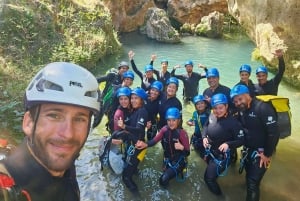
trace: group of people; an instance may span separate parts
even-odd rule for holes
[[[110,127],[111,132],[118,131],[123,133],[111,141],[115,144],[124,144],[125,149],[124,158],[125,165],[122,174],[122,179],[127,188],[133,192],[137,192],[138,188],[132,177],[138,170],[138,165],[144,158],[147,147],[153,146],[161,140],[164,158],[162,162],[164,166],[162,174],[159,179],[160,186],[166,187],[171,179],[179,177],[187,166],[187,158],[190,153],[190,142],[207,164],[203,179],[211,192],[217,195],[223,195],[217,180],[218,176],[224,172],[233,159],[233,154],[238,147],[242,146],[243,167],[246,171],[247,201],[254,201],[259,200],[259,189],[260,183],[269,165],[279,138],[276,113],[271,106],[256,99],[255,95],[268,94],[277,95],[279,83],[285,69],[282,50],[278,50],[275,54],[279,60],[279,70],[273,79],[267,80],[268,72],[265,66],[260,67],[255,71],[259,83],[255,84],[249,79],[252,68],[248,65],[241,65],[240,70],[240,82],[232,88],[219,84],[220,75],[217,68],[209,68],[199,65],[204,70],[203,74],[193,72],[193,61],[185,61],[186,74],[182,75],[175,74],[176,66],[170,74],[167,70],[168,60],[161,61],[162,71],[155,70],[153,66],[156,56],[152,55],[150,64],[146,65],[143,73],[139,71],[134,62],[134,52],[130,51],[128,55],[133,71],[129,70],[129,63],[121,62],[116,73],[112,73],[97,79],[87,70],[77,65],[64,62],[57,62],[49,64],[37,73],[26,89],[24,100],[25,112],[22,126],[26,137],[21,145],[8,157],[0,163],[0,186],[10,192],[14,192],[25,200],[80,200],[79,191],[74,163],[90,132],[99,122],[100,104],[101,100],[98,88],[99,82],[113,80],[112,99],[113,118]],[[184,84],[184,100],[193,102],[195,109],[192,118],[185,125],[196,127],[191,139],[183,127],[182,104],[176,95],[179,87],[180,79]],[[209,87],[199,94],[199,80],[206,77]],[[141,86],[131,89],[136,73],[141,79]],[[93,123],[93,114],[97,123]]]
[[[122,176],[125,185],[133,192],[137,191],[137,186],[132,177],[137,170],[138,164],[143,158],[141,152],[161,141],[163,149],[164,161],[163,173],[159,179],[160,185],[166,187],[171,179],[183,175],[183,171],[187,165],[187,158],[190,152],[189,141],[207,164],[204,179],[210,191],[217,195],[223,195],[216,179],[237,158],[237,148],[243,145],[243,167],[246,171],[247,189],[247,200],[259,200],[259,188],[260,182],[269,164],[279,138],[275,112],[271,106],[256,99],[255,96],[264,94],[277,95],[278,87],[283,75],[285,68],[282,51],[278,49],[275,53],[279,60],[278,72],[273,79],[267,80],[268,72],[265,66],[259,66],[255,72],[259,83],[255,84],[250,80],[251,66],[246,63],[239,68],[240,80],[232,89],[220,83],[220,76],[218,68],[207,68],[199,63],[198,67],[204,69],[203,73],[194,72],[194,64],[190,59],[184,63],[186,73],[181,75],[175,74],[176,69],[181,66],[175,66],[172,71],[168,73],[168,60],[161,60],[161,72],[152,67],[157,55],[152,55],[149,64],[145,65],[143,72],[138,69],[134,61],[134,52],[129,50],[128,57],[134,72],[127,70],[132,74],[137,74],[141,81],[140,87],[131,90],[128,85],[118,85],[116,92],[117,104],[114,119],[114,130],[121,130],[126,131],[121,140],[115,140],[118,144],[122,143],[126,144],[125,159],[125,166]],[[182,104],[177,95],[180,81],[183,81],[183,92],[184,102],[192,101],[195,107],[192,118],[185,123],[189,126],[196,126],[190,140],[183,126],[182,117]],[[199,80],[206,78],[209,86],[201,95],[199,92]],[[134,106],[137,95],[139,99],[139,110]],[[126,72],[123,77],[126,78]],[[125,67],[129,69],[129,65]]]

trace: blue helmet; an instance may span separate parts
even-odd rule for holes
[[[206,75],[207,78],[214,77],[219,77],[219,72],[217,68],[211,68],[207,70]]]
[[[166,112],[165,118],[168,119],[180,119],[181,114],[180,113],[179,109],[175,107],[170,107],[172,108],[168,108]]]
[[[196,106],[196,104],[201,101],[206,101],[204,96],[202,95],[197,95],[193,98],[193,102]]]
[[[239,70],[240,74],[242,72],[246,72],[250,74],[251,74],[251,66],[247,64],[243,64],[243,66],[242,64]]]
[[[228,102],[227,97],[223,94],[222,93],[218,93],[218,94],[213,95],[211,99],[211,106],[214,107],[217,105],[222,104],[228,104]]]
[[[145,72],[152,71],[154,70],[153,66],[149,64],[144,67]]]
[[[121,61],[118,66],[118,70],[119,69],[124,66],[128,67],[129,69],[129,65],[128,62],[124,61]]]
[[[128,70],[129,71],[125,71],[123,74],[123,79],[128,78],[129,78],[133,80],[134,80],[134,73],[132,71]]]
[[[161,59],[161,64],[164,63],[168,64],[168,60],[164,59],[162,61]]]
[[[175,77],[171,77],[167,80],[166,84],[168,85],[172,83],[176,84],[177,88],[179,86],[179,82],[177,78]]]
[[[256,74],[260,73],[261,71],[263,73],[268,74],[268,71],[266,67],[264,66],[259,66],[256,70]]]
[[[131,91],[131,94],[135,94],[136,95],[144,100],[147,100],[148,95],[145,91],[145,90],[139,87],[136,88]]]
[[[188,64],[189,65],[193,66],[193,61],[191,60],[189,60],[185,62],[184,64],[185,68]]]
[[[127,87],[122,87],[118,89],[117,92],[117,97],[119,98],[121,96],[125,96],[129,97],[131,93],[131,89]]]
[[[235,96],[243,94],[247,94],[245,93],[249,94],[249,90],[247,86],[240,84],[241,85],[237,85],[232,88],[230,92],[230,97],[232,100]]]
[[[151,85],[151,89],[152,88],[156,89],[161,92],[163,90],[163,86],[162,82],[158,81],[154,81]]]

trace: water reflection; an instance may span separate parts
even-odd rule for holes
[[[189,158],[188,173],[188,179],[184,182],[172,181],[168,189],[163,189],[159,186],[158,179],[161,173],[162,157],[163,153],[159,142],[155,147],[149,148],[145,159],[139,166],[140,171],[134,180],[137,181],[141,194],[142,198],[136,198],[129,193],[124,187],[121,180],[121,176],[115,175],[105,168],[103,172],[100,169],[100,163],[98,159],[98,143],[100,136],[107,134],[103,121],[93,132],[89,137],[87,142],[81,153],[79,160],[76,162],[78,178],[81,191],[81,200],[85,201],[112,200],[185,200],[221,200],[209,192],[204,182],[203,177],[206,164],[192,151]],[[136,52],[135,61],[140,70],[150,61],[150,55],[155,52],[158,56],[158,61],[154,62],[155,66],[159,66],[160,59],[167,58],[172,66],[178,63],[181,64],[188,59],[193,59],[195,63],[201,63],[211,66],[217,66],[220,70],[222,83],[230,87],[238,81],[238,69],[241,64],[246,63],[250,63],[254,69],[259,65],[254,62],[250,61],[250,53],[254,47],[252,43],[244,40],[237,42],[230,41],[212,40],[200,38],[188,37],[184,39],[184,43],[179,45],[161,44],[154,41],[148,40],[138,35],[129,35],[123,37],[124,53],[123,59],[127,60],[127,53],[131,48]],[[298,171],[300,147],[300,138],[298,135],[300,128],[299,122],[300,118],[298,106],[300,95],[299,90],[295,90],[282,83],[279,88],[279,93],[284,96],[289,97],[293,115],[292,124],[292,136],[286,139],[280,140],[278,147],[270,168],[263,179],[261,187],[261,201],[295,201],[299,199],[300,195],[299,189],[300,183],[300,172]],[[237,201],[244,200],[246,194],[245,175],[238,175],[239,162],[229,168],[227,175],[218,179],[223,192],[226,195],[224,200]],[[193,105],[184,105],[183,116],[185,121],[190,118],[194,109]],[[200,80],[200,91],[207,87],[206,80]],[[192,134],[193,128],[185,127],[189,134]],[[135,81],[136,86],[141,83],[138,77]],[[179,88],[179,94],[181,94],[182,88]],[[252,79],[256,81],[255,77],[252,74]],[[194,70],[199,72],[199,68]]]

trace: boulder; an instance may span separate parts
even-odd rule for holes
[[[218,38],[222,37],[223,24],[224,20],[224,16],[223,14],[216,11],[215,11],[206,16],[202,17],[201,21],[202,22],[198,24],[195,29],[195,34],[198,35],[207,37],[212,38]]]
[[[177,43],[180,42],[180,37],[178,31],[173,28],[165,11],[165,10],[153,7],[154,8],[149,8],[145,16],[145,21],[144,25],[140,27],[140,31],[142,34],[146,34],[148,38],[154,39],[161,42],[173,43]]]

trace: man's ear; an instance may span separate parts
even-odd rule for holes
[[[32,135],[32,131],[34,124],[33,120],[29,111],[28,111],[26,112],[25,113],[23,118],[23,122],[22,127],[24,132],[26,136],[30,136]]]

